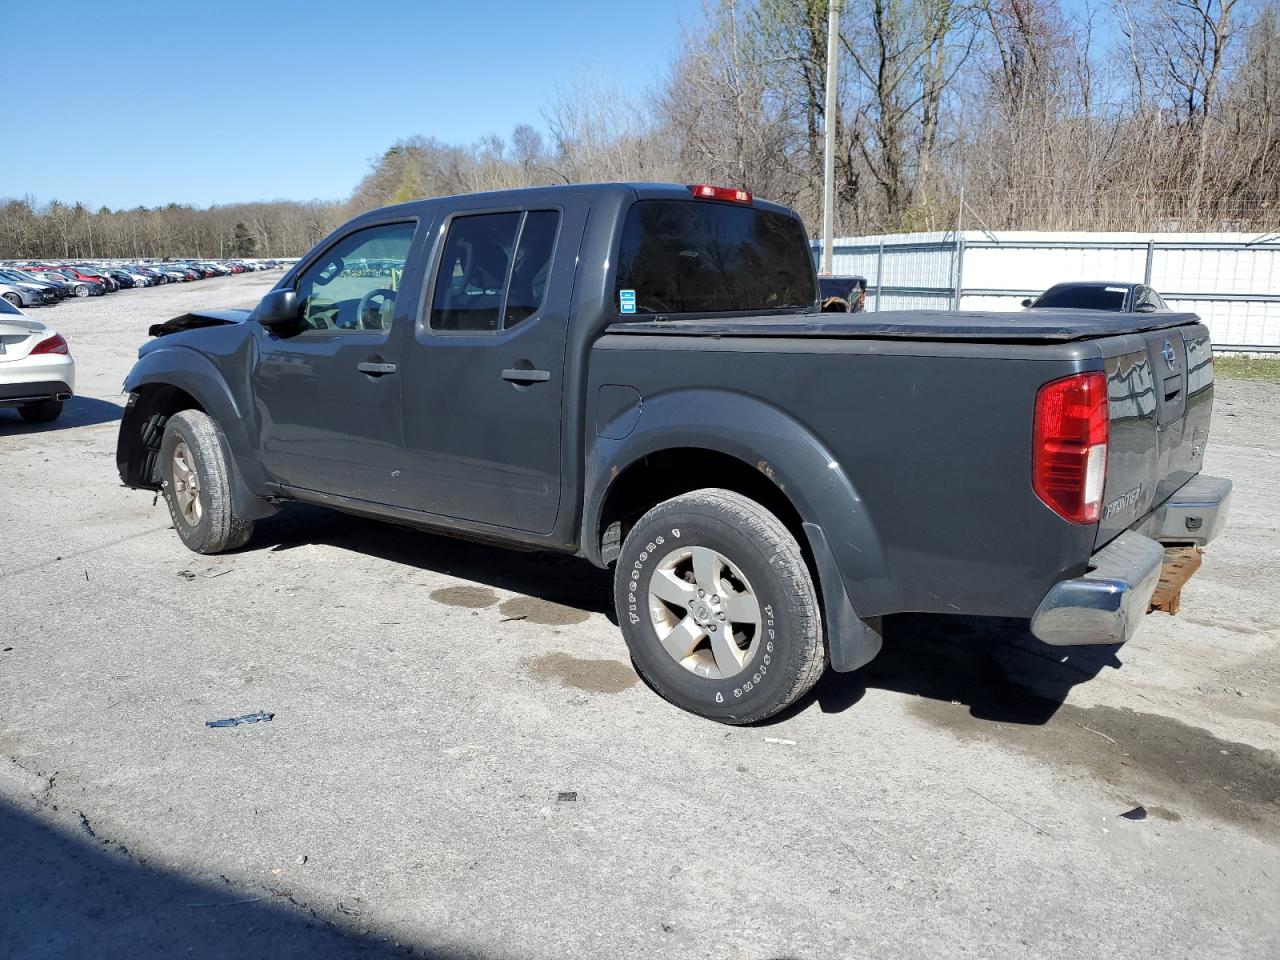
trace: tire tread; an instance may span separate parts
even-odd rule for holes
[[[826,668],[827,660],[820,606],[812,576],[796,538],[779,518],[756,501],[728,489],[706,488],[680,495],[655,506],[633,526],[622,546],[620,558],[628,556],[638,534],[649,522],[661,520],[664,514],[676,512],[695,512],[705,519],[733,526],[765,546],[769,565],[784,583],[785,590],[799,616],[801,627],[792,639],[798,645],[797,658],[799,668],[783,694],[740,715],[714,718],[730,724],[747,724],[760,721],[790,706],[814,686]],[[646,671],[646,679],[664,698],[672,699],[659,678]]]

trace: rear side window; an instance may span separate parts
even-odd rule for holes
[[[640,200],[632,206],[625,221],[619,255],[616,294],[620,305],[634,303],[635,314],[667,314],[781,310],[813,307],[817,295],[809,243],[798,218],[742,205],[694,200]]]
[[[429,324],[435,330],[489,332],[502,328],[512,328],[538,311],[543,304],[560,217],[555,210],[487,214],[457,217],[451,223],[437,274]]]

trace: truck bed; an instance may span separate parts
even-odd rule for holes
[[[1198,323],[1199,319],[1194,313],[1170,312],[1145,314],[1069,309],[1010,312],[965,312],[920,310],[849,314],[824,314],[812,313],[753,317],[672,319],[619,322],[608,327],[610,334],[670,334],[722,337],[806,337],[1026,343],[1045,342],[1066,342],[1153,331]]]

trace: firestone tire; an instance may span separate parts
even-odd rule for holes
[[[254,522],[235,516],[230,483],[231,471],[215,424],[205,413],[195,410],[186,410],[171,416],[165,426],[159,460],[164,496],[172,518],[175,531],[190,550],[203,554],[215,554],[236,549],[251,539]]]
[[[656,692],[681,709],[724,724],[756,723],[786,708],[814,687],[827,662],[819,600],[813,579],[795,537],[777,517],[751,499],[725,489],[705,489],[670,499],[647,512],[630,531],[620,551],[615,572],[615,600],[619,622],[636,669]]]

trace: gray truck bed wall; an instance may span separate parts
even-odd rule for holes
[[[620,472],[645,454],[677,445],[712,449],[743,459],[770,477],[806,520],[824,528],[857,613],[863,617],[909,611],[1029,616],[1055,581],[1084,573],[1096,530],[1060,519],[1035,496],[1030,486],[1031,428],[1036,390],[1047,380],[1103,366],[1098,342],[1030,346],[819,339],[709,338],[668,333],[664,336],[609,334],[595,344],[590,361],[589,405],[601,418],[587,455],[588,529],[600,503],[592,495],[593,479]],[[616,387],[632,388],[641,400],[624,409]]]

